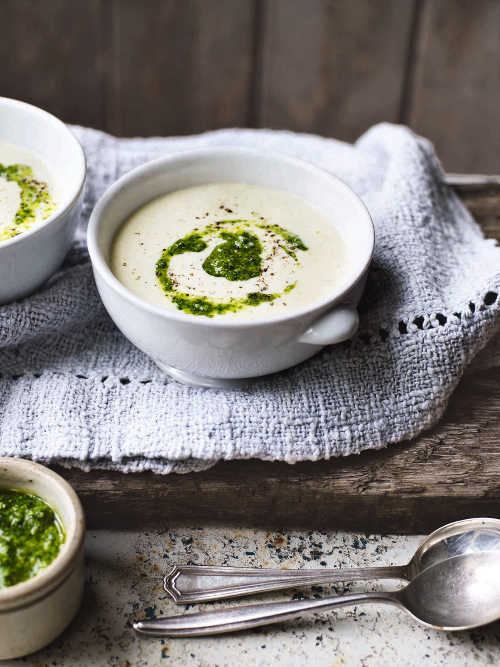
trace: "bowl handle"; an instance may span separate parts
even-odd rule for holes
[[[313,323],[302,335],[297,342],[321,346],[329,345],[341,342],[352,338],[358,329],[359,323],[359,317],[356,309],[347,305],[341,305],[328,312]]]

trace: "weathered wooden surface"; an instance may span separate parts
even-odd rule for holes
[[[500,2],[491,0],[273,0],[1,0],[0,9],[0,95],[18,97],[48,109],[66,121],[94,126],[121,135],[167,135],[192,133],[230,125],[283,127],[353,140],[371,124],[383,120],[407,123],[434,141],[447,170],[497,171],[500,151],[500,125],[497,120],[500,101]]]
[[[390,447],[384,450],[322,462],[292,465],[254,461],[242,461],[219,464],[206,472],[162,477],[151,474],[85,473],[75,470],[59,470],[75,487],[83,500],[90,526],[134,528],[152,526],[159,527],[182,522],[197,525],[215,522],[265,526],[269,528],[341,528],[371,532],[424,533],[447,521],[481,515],[500,516],[500,335],[475,360],[460,383],[440,424],[414,441]],[[488,193],[467,194],[466,201],[480,221],[488,236],[500,239],[500,194],[493,190]]]

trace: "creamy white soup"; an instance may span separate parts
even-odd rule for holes
[[[47,219],[54,211],[56,207],[55,197],[55,189],[51,173],[40,159],[30,152],[22,148],[6,142],[0,142],[0,242],[10,239],[24,232]]]
[[[228,319],[250,319],[274,317],[301,309],[330,294],[342,279],[346,268],[347,252],[338,230],[304,200],[285,191],[240,183],[216,183],[171,192],[150,202],[131,215],[118,230],[112,246],[111,267],[114,274],[129,290],[150,304],[195,315]]]

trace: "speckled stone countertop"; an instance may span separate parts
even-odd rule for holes
[[[121,667],[158,665],[219,666],[249,665],[326,666],[360,665],[364,667],[392,665],[418,666],[427,665],[496,665],[500,663],[500,623],[475,631],[451,634],[427,630],[413,621],[403,612],[389,606],[371,605],[304,617],[295,621],[247,632],[197,639],[147,639],[136,637],[130,625],[133,619],[201,610],[215,605],[189,605],[179,607],[163,592],[161,578],[168,565],[178,563],[221,564],[237,566],[320,567],[342,567],[399,564],[407,562],[422,539],[416,535],[403,537],[353,534],[342,532],[275,532],[195,527],[144,533],[102,531],[90,532],[87,537],[87,584],[85,600],[80,613],[67,631],[45,650],[18,661],[5,661],[4,665],[14,665],[90,667],[107,665]],[[318,597],[330,593],[398,586],[398,582],[385,582],[372,585],[346,583],[342,585],[316,587],[272,597],[284,599],[299,595]]]

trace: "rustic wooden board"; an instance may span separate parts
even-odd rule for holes
[[[402,120],[409,123],[420,133],[433,140],[445,167],[457,171],[498,171],[498,156],[500,152],[500,126],[498,122],[498,111],[500,104],[500,3],[493,0],[476,0],[472,2],[458,2],[454,0],[425,1],[421,15],[415,54],[415,76],[409,115]]]
[[[76,470],[57,470],[75,486],[84,503],[91,527],[158,528],[182,522],[200,526],[214,521],[241,526],[259,525],[271,528],[340,528],[370,532],[420,533],[429,531],[445,522],[478,515],[500,516],[500,334],[475,360],[460,383],[440,424],[415,440],[378,451],[329,461],[292,465],[254,461],[222,463],[205,472],[182,475],[124,474],[95,471],[87,473]],[[464,193],[465,201],[480,219],[489,236],[500,239],[500,196],[497,192],[485,193]]]
[[[264,4],[260,70],[261,80],[259,125],[305,131],[312,131],[353,141],[372,124],[384,120],[398,122],[404,87],[407,57],[415,5],[414,0],[386,0],[379,4],[368,0],[330,2],[327,0],[270,0]]]

